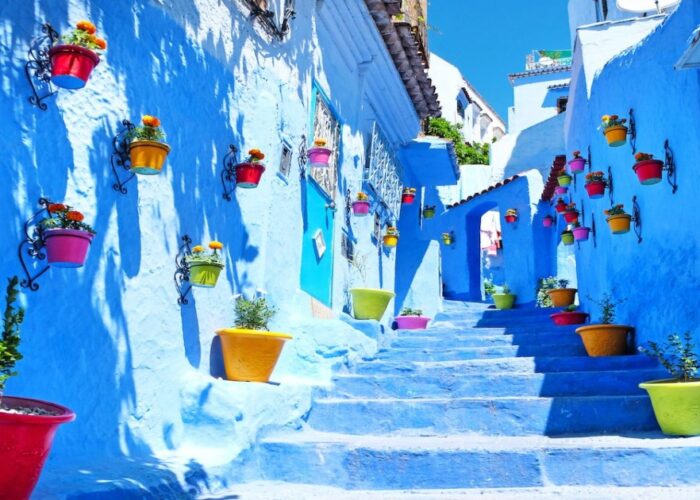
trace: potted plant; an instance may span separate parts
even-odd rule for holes
[[[423,215],[424,219],[432,219],[436,214],[436,206],[432,205],[425,205],[423,209]]]
[[[560,175],[557,178],[558,185],[561,187],[567,187],[571,184],[572,180],[572,176],[569,175],[565,173]]]
[[[139,174],[152,175],[160,173],[165,162],[166,158],[170,151],[170,147],[164,142],[165,138],[165,133],[160,129],[161,122],[157,117],[145,114],[142,118],[142,124],[133,128],[128,134],[130,161],[130,171]]]
[[[550,215],[547,215],[543,217],[543,226],[546,227],[552,227],[554,223],[554,217]]]
[[[329,165],[329,161],[333,151],[325,147],[327,143],[326,139],[322,138],[315,138],[313,147],[308,150],[308,156],[311,167],[320,168],[327,168]]]
[[[623,234],[630,231],[631,220],[632,216],[625,212],[623,204],[618,204],[603,212],[607,216],[606,220],[613,234]]]
[[[625,355],[626,351],[628,333],[634,329],[630,326],[614,324],[616,303],[608,293],[597,304],[601,309],[601,316],[599,324],[593,324],[576,329],[576,333],[580,335],[587,353],[592,357]]]
[[[620,119],[618,115],[604,115],[602,118],[602,130],[610,147],[618,147],[625,144],[628,130],[627,126],[625,126],[627,119]]]
[[[356,199],[352,204],[352,211],[354,215],[360,217],[364,217],[368,215],[370,210],[370,205],[369,198],[367,194],[363,192],[358,192]]]
[[[513,208],[509,208],[511,209],[507,209],[505,216],[505,221],[510,224],[514,223],[518,220],[519,214],[518,215],[518,210]]]
[[[399,329],[404,330],[421,330],[426,329],[430,318],[422,316],[422,310],[418,309],[412,309],[404,306],[399,316],[397,316],[395,320]]]
[[[561,233],[561,242],[565,245],[570,246],[568,245],[573,245],[574,241],[574,236],[572,230],[568,227],[563,231]]]
[[[366,255],[355,255],[353,259],[350,263],[356,273],[352,276],[353,281],[361,281],[362,287],[354,287],[349,290],[352,297],[353,317],[359,320],[381,320],[391,300],[395,295],[393,292],[380,289],[367,288],[366,281]]]
[[[227,379],[233,381],[260,382],[268,382],[277,362],[286,341],[292,339],[291,335],[285,333],[269,332],[268,323],[275,314],[277,310],[268,304],[266,298],[260,296],[249,301],[240,295],[235,302],[235,326],[230,328],[221,329],[216,332],[220,339],[226,375]]]
[[[385,233],[383,237],[383,245],[388,248],[393,248],[397,246],[399,238],[399,233],[395,226],[387,226]]]
[[[554,193],[559,196],[564,195],[568,193],[568,187],[564,186],[563,186],[556,185],[554,189]]]
[[[489,297],[493,298],[493,294],[497,293],[497,289],[496,287],[491,280],[487,279],[484,279],[483,283],[484,289],[484,294],[486,300]]]
[[[239,187],[249,189],[257,187],[266,168],[261,162],[265,158],[265,154],[258,149],[252,149],[248,151],[249,157],[245,162],[237,164],[235,168],[236,174],[236,185]]]
[[[575,241],[588,241],[591,229],[588,227],[582,226],[578,221],[572,224],[572,231]]]
[[[9,279],[6,291],[6,305],[3,317],[2,334],[0,338],[0,444],[0,463],[5,464],[0,470],[0,490],[3,498],[14,499],[28,499],[38,480],[45,462],[50,452],[54,436],[59,426],[75,419],[75,414],[67,408],[48,402],[32,399],[3,396],[5,385],[9,378],[16,375],[15,364],[23,357],[19,351],[20,339],[20,327],[24,319],[24,309],[15,306],[19,291],[19,281],[16,276]]]
[[[191,253],[184,257],[189,269],[189,279],[193,286],[211,288],[215,286],[218,280],[221,271],[224,267],[224,261],[223,256],[218,253],[223,249],[223,244],[217,241],[213,241],[209,243],[210,253],[205,251],[204,247],[200,245],[194,247]]]
[[[571,224],[577,222],[579,216],[579,212],[576,208],[576,204],[574,202],[570,202],[566,207],[562,214],[566,222]]]
[[[636,162],[633,169],[642,185],[650,185],[658,183],[662,180],[664,165],[662,161],[653,158],[653,154],[638,152],[635,156]]]
[[[89,21],[80,20],[71,34],[63,36],[60,42],[49,49],[49,55],[51,62],[51,82],[59,87],[72,90],[83,88],[89,79],[93,70],[100,62],[99,53],[107,48],[107,44],[104,39],[96,37],[96,26]]]
[[[495,305],[497,309],[502,310],[512,309],[516,298],[516,295],[510,293],[511,291],[507,284],[504,284],[502,288],[500,293],[492,293],[491,295],[493,299]]]
[[[569,281],[565,279],[559,279],[555,277],[549,277],[540,279],[538,290],[538,304],[541,307],[568,307],[574,303],[577,289],[573,288],[568,288]]]
[[[442,240],[445,245],[450,246],[454,243],[454,233],[455,232],[452,231],[448,232],[443,232],[441,236]]]
[[[48,216],[39,222],[38,228],[46,246],[47,262],[51,265],[58,267],[75,268],[83,266],[86,260],[88,251],[95,233],[91,226],[83,222],[84,217],[81,212],[73,210],[70,206],[58,203],[50,203],[47,207]]]
[[[562,311],[551,314],[550,317],[556,326],[566,326],[584,324],[588,318],[588,314],[577,310],[579,306],[571,304]]]
[[[576,174],[584,171],[585,166],[588,161],[582,157],[580,151],[573,151],[573,158],[569,162],[570,172]]]
[[[410,205],[414,202],[416,194],[416,189],[414,188],[404,188],[402,194],[402,204]]]
[[[567,208],[567,204],[562,198],[558,198],[558,199],[555,206],[555,210],[560,214],[564,212]]]
[[[605,179],[604,173],[601,171],[594,171],[586,174],[585,179],[585,188],[587,192],[590,199],[597,199],[603,197],[607,183]]]
[[[695,377],[698,370],[699,364],[690,332],[685,332],[684,341],[677,335],[673,334],[668,337],[668,345],[661,346],[651,340],[641,351],[651,356],[656,357],[673,378],[643,382],[638,386],[648,392],[657,421],[664,434],[685,436],[700,435],[700,419],[698,419],[698,408],[700,408],[700,380]]]

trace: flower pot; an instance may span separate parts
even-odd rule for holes
[[[638,162],[632,167],[642,185],[650,185],[658,183],[662,180],[664,164],[662,161],[653,159]]]
[[[566,232],[561,234],[561,242],[565,245],[572,245],[574,242],[574,236],[572,232]]]
[[[554,219],[553,217],[548,215],[543,218],[543,226],[546,227],[552,227],[553,223],[554,223]]]
[[[246,162],[236,165],[236,186],[242,188],[256,188],[260,181],[262,175],[265,170],[265,166],[260,163]]]
[[[416,195],[414,194],[404,194],[406,193],[402,194],[402,204],[410,205],[413,204]]]
[[[590,199],[597,199],[603,197],[605,190],[606,185],[605,182],[599,181],[590,182],[585,184],[585,188],[588,194]]]
[[[555,210],[560,214],[566,211],[567,209],[567,207],[565,203],[560,203],[562,204],[556,204],[555,206]]]
[[[565,195],[568,191],[568,187],[562,186],[555,186],[554,193],[557,195]]]
[[[38,480],[45,462],[50,452],[54,436],[59,426],[75,419],[75,414],[67,408],[44,401],[6,396],[2,398],[3,405],[10,408],[25,407],[38,407],[58,414],[55,415],[28,415],[8,413],[0,411],[0,463],[5,464],[0,470],[0,490],[2,498],[13,499],[28,499]]]
[[[497,309],[502,310],[512,309],[514,302],[517,296],[513,294],[492,294],[492,298]]]
[[[576,325],[585,323],[588,317],[588,313],[579,312],[573,311],[575,312],[562,312],[551,314],[550,317],[553,321],[555,325],[560,326]]]
[[[379,289],[356,288],[349,290],[352,296],[353,310],[353,315],[355,319],[362,320],[375,320],[380,321],[390,301],[396,295],[392,292]]]
[[[423,217],[426,219],[430,219],[434,217],[436,212],[435,213],[435,209],[425,209],[423,212]]]
[[[574,173],[578,173],[583,172],[587,161],[583,158],[575,158],[569,161],[570,172]]]
[[[559,186],[564,187],[568,186],[571,184],[572,178],[570,175],[566,174],[557,177],[557,181],[559,185]]]
[[[308,150],[308,156],[311,167],[322,168],[327,168],[329,165],[329,161],[333,150],[321,147],[313,147]]]
[[[607,217],[606,220],[613,234],[622,234],[626,233],[630,231],[631,217],[629,214],[621,214],[617,215],[612,215]]]
[[[627,133],[628,129],[624,126],[612,126],[605,129],[604,133],[609,146],[614,147],[618,147],[624,145],[626,142]]]
[[[573,234],[575,241],[587,241],[589,238],[589,236],[591,229],[587,227],[577,227],[572,229]]]
[[[443,243],[448,246],[452,245],[453,241],[452,237],[447,237],[443,236],[442,239]]]
[[[43,231],[43,235],[46,245],[47,262],[51,265],[58,267],[72,268],[83,267],[94,235],[86,231],[71,229],[49,229]]]
[[[359,217],[363,217],[368,215],[370,210],[370,205],[369,201],[358,201],[360,200],[352,202],[352,210],[354,215]]]
[[[506,222],[511,224],[516,222],[517,220],[517,216],[513,215],[507,215],[506,214],[505,219]]]
[[[550,298],[553,304],[553,307],[567,307],[573,304],[575,300],[577,289],[569,288],[561,288],[559,289],[548,290],[546,293]]]
[[[231,328],[229,329],[221,329],[216,332],[220,339],[226,375],[227,380],[236,381],[261,382],[268,382],[277,362],[286,341],[292,339],[292,336],[284,333]]]
[[[218,280],[221,270],[225,267],[221,264],[197,262],[188,263],[190,276],[189,276],[192,286],[208,288],[211,288],[215,286]]]
[[[384,246],[389,248],[393,248],[397,246],[399,240],[398,236],[392,235],[387,235],[383,236],[383,244]]]
[[[579,213],[577,210],[568,210],[563,213],[564,220],[568,223],[574,223],[578,221]]]
[[[395,320],[399,329],[404,330],[422,330],[427,328],[427,325],[431,318],[419,316],[397,316]]]
[[[587,353],[590,357],[612,356],[625,355],[627,347],[627,334],[634,328],[626,325],[598,324],[581,327],[576,329],[576,333],[580,335]]]
[[[56,45],[49,50],[49,54],[51,61],[51,82],[59,87],[72,90],[80,89],[84,87],[89,79],[91,73],[100,61],[99,56],[92,50],[82,47],[74,45]]]
[[[160,173],[167,156],[170,151],[170,147],[166,144],[158,141],[143,140],[131,141],[129,146],[130,160],[131,166],[129,170],[137,174],[152,175]]]
[[[683,382],[676,379],[643,382],[639,384],[640,388],[644,389],[648,392],[657,421],[664,434],[685,436],[700,435],[700,420],[698,416],[698,408],[700,408],[700,381],[696,380],[688,382]]]

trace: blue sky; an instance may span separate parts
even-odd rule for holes
[[[428,23],[432,28],[429,34],[430,50],[458,67],[464,75],[490,103],[503,118],[507,121],[507,108],[512,105],[512,89],[507,78],[508,74],[524,70],[525,55],[534,49],[569,49],[570,45],[567,12],[568,0],[429,0]]]

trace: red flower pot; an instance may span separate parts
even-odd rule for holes
[[[99,56],[91,50],[75,45],[59,45],[52,47],[49,51],[49,55],[51,59],[51,82],[59,87],[73,90],[83,88],[86,84],[93,70],[100,61]]]
[[[558,213],[563,213],[566,209],[566,204],[564,203],[559,204],[559,203],[555,205],[555,209],[557,212]]]
[[[505,221],[508,223],[515,223],[517,220],[517,216],[513,215],[506,215],[505,217]]]
[[[584,324],[588,317],[588,313],[579,312],[573,311],[575,312],[562,312],[551,314],[550,317],[553,321],[555,325],[560,326],[573,325]]]
[[[589,182],[589,183],[585,184],[585,188],[588,193],[590,199],[595,199],[600,198],[604,195],[606,186],[605,182],[599,181]]]
[[[554,218],[553,217],[548,215],[543,218],[543,226],[546,227],[552,227],[554,220]]]
[[[51,265],[58,267],[75,268],[83,266],[94,235],[86,231],[71,229],[48,229],[43,232],[43,236],[46,244],[47,261]]]
[[[38,480],[51,448],[53,439],[58,426],[75,419],[75,414],[67,408],[43,401],[12,397],[2,397],[2,404],[10,408],[25,407],[38,407],[56,413],[54,416],[14,414],[0,411],[0,463],[5,464],[0,469],[0,494],[2,498],[15,499],[28,499]]]
[[[568,191],[568,187],[562,186],[556,186],[554,190],[555,194],[558,195],[565,195]]]
[[[590,229],[591,228],[585,227],[577,227],[572,229],[573,234],[576,241],[586,241],[589,239]]]
[[[578,221],[579,213],[578,211],[574,210],[567,210],[563,212],[563,216],[566,222],[569,223],[574,223]]]
[[[662,179],[664,164],[661,160],[649,160],[641,161],[635,164],[633,168],[639,180],[642,185],[651,185],[660,182]]]
[[[361,217],[368,216],[370,209],[370,205],[369,201],[359,201],[359,200],[352,203],[352,210],[354,215]]]
[[[415,199],[415,194],[402,194],[402,204],[406,204],[408,205],[413,204],[413,203]]]
[[[569,161],[570,172],[574,173],[579,173],[584,171],[584,168],[586,163],[586,159],[582,158],[575,158]]]
[[[256,188],[260,181],[262,175],[265,170],[265,166],[260,163],[245,162],[247,163],[241,163],[236,166],[236,182],[238,187],[245,188]]]

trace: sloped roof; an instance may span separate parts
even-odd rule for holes
[[[548,202],[553,198],[555,188],[558,184],[557,177],[566,172],[566,155],[558,155],[554,160],[547,179],[540,200]]]
[[[478,197],[488,193],[504,186],[519,178],[519,175],[514,175],[492,185],[478,193],[476,193],[460,201],[446,207],[448,210],[460,206],[469,202]]]

